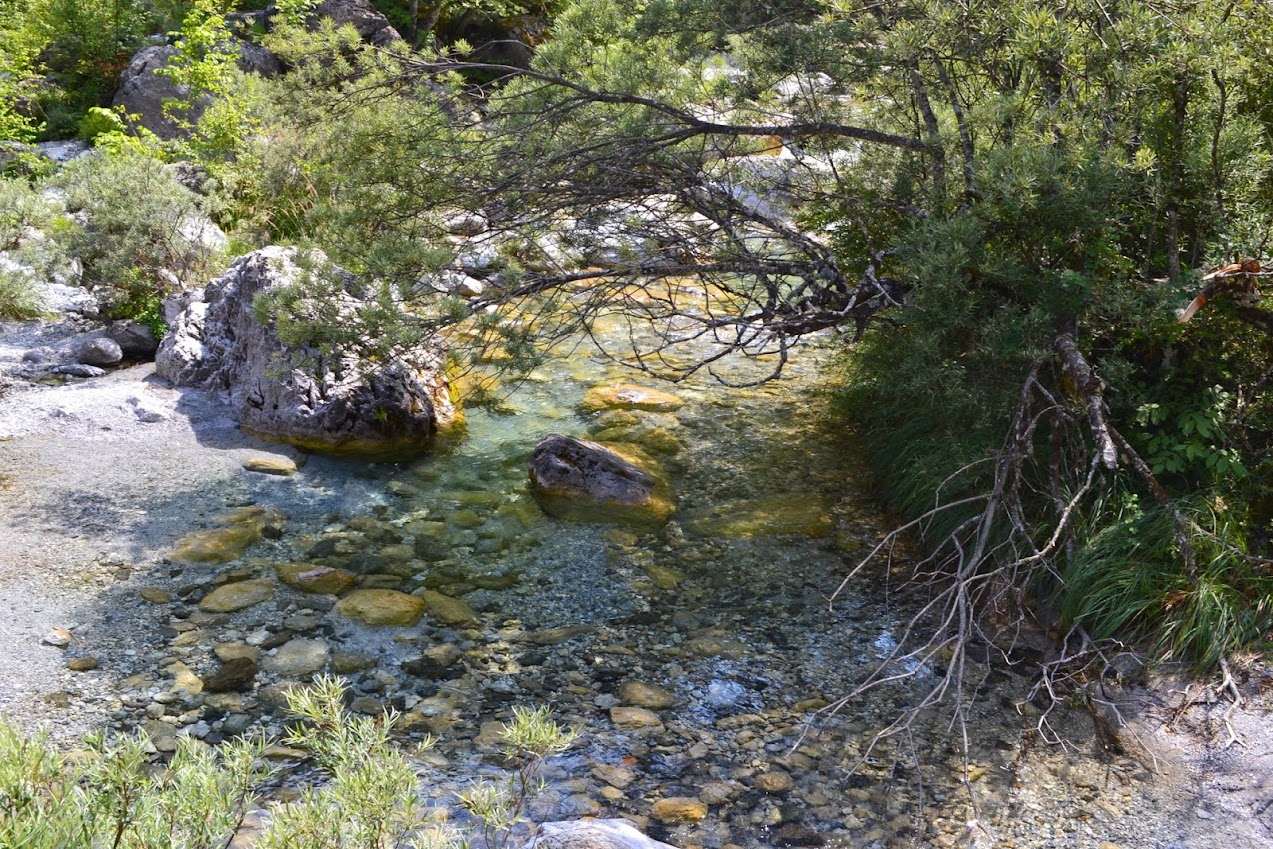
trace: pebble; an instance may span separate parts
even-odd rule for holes
[[[612,707],[610,711],[611,721],[621,730],[645,730],[662,728],[662,722],[658,715],[652,711],[644,708],[634,707]]]
[[[248,458],[242,461],[242,466],[245,470],[260,473],[279,476],[291,476],[297,472],[297,465],[292,459],[282,456],[259,456]]]
[[[707,817],[708,809],[707,804],[698,798],[688,797],[672,797],[657,800],[651,807],[651,815],[657,820],[665,824],[690,824],[700,822]]]
[[[624,704],[656,710],[661,710],[673,707],[676,703],[676,697],[672,692],[656,684],[647,683],[638,681],[626,681],[619,687],[618,697]]]
[[[773,794],[785,793],[792,789],[794,783],[792,777],[784,770],[773,770],[761,774],[755,777],[754,782],[756,787],[766,793]]]
[[[154,604],[167,604],[172,602],[173,598],[172,594],[163,588],[155,587],[143,587],[139,593],[140,597],[145,601]]]
[[[265,656],[262,660],[262,667],[270,673],[286,677],[299,677],[318,672],[326,666],[330,657],[330,651],[327,643],[319,639],[295,638],[278,648],[274,654]]]
[[[275,590],[273,583],[265,579],[257,579],[224,584],[207,595],[199,604],[201,610],[212,613],[224,613],[235,612],[263,602],[273,596]]]
[[[352,592],[341,599],[336,608],[342,615],[371,626],[413,626],[420,620],[425,608],[425,601],[415,596],[389,589],[360,589]]]
[[[79,672],[90,671],[98,668],[99,662],[97,658],[90,656],[83,656],[69,659],[66,664],[67,668],[72,671]]]

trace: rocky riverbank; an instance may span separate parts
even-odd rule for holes
[[[556,718],[582,730],[581,744],[550,766],[550,787],[533,811],[539,820],[618,815],[677,847],[839,846],[1203,847],[1268,845],[1264,804],[1270,789],[1261,670],[1245,684],[1250,701],[1232,719],[1241,742],[1226,749],[1217,723],[1225,703],[1175,709],[1199,689],[1111,690],[1131,724],[1112,742],[1093,733],[1089,712],[1078,706],[1060,719],[1066,745],[1048,745],[1034,734],[1028,668],[995,670],[968,719],[969,761],[942,716],[859,763],[873,732],[928,683],[885,688],[829,718],[816,710],[850,688],[886,650],[905,612],[870,587],[830,610],[825,602],[854,551],[878,538],[882,525],[842,482],[849,472],[816,414],[813,364],[783,385],[745,392],[690,386],[669,409],[587,408],[581,394],[617,376],[578,359],[546,370],[494,410],[470,410],[468,437],[410,466],[374,466],[311,458],[243,435],[215,396],[166,386],[141,365],[94,379],[13,389],[0,402],[0,583],[3,599],[0,710],[27,726],[44,724],[68,747],[90,728],[147,729],[161,755],[183,734],[214,742],[239,733],[278,734],[284,719],[280,694],[321,669],[350,679],[355,711],[401,710],[403,737],[435,734],[433,799],[446,806],[471,775],[491,770],[498,726],[515,704],[550,704]],[[526,463],[538,435],[553,429],[642,445],[668,467],[678,487],[678,514],[663,529],[605,527],[548,519],[527,492]]]

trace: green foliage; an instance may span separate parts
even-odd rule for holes
[[[553,722],[548,707],[526,708],[518,706],[513,708],[513,717],[503,730],[503,746],[515,769],[501,781],[484,780],[475,783],[459,797],[461,804],[482,822],[485,846],[496,849],[507,846],[516,826],[524,822],[528,803],[542,790],[543,784],[539,774],[545,758],[565,752],[575,741],[577,733],[564,729]]]
[[[269,772],[262,764],[261,746],[245,742],[229,744],[217,751],[191,738],[182,739],[167,769],[152,769],[147,753],[148,743],[144,737],[132,737],[108,744],[100,736],[87,740],[86,757],[68,762],[42,734],[31,738],[7,720],[0,720],[0,845],[28,849],[94,849],[110,847],[137,849],[201,849],[226,842],[241,822],[259,784]]]
[[[1273,625],[1273,577],[1246,559],[1242,517],[1210,505],[1186,510],[1197,528],[1190,538],[1195,558],[1193,567],[1182,562],[1174,518],[1160,507],[1143,508],[1133,499],[1124,499],[1089,539],[1064,573],[1063,611],[1069,618],[1086,626],[1097,639],[1127,632],[1156,644],[1164,656],[1189,660],[1204,668],[1214,667],[1221,659],[1261,639]]]
[[[41,44],[42,61],[52,74],[56,87],[42,90],[41,107],[48,123],[48,133],[57,139],[73,135],[80,118],[89,107],[104,105],[116,87],[119,75],[140,44],[150,22],[149,8],[140,0],[28,0],[27,24]]]
[[[88,221],[68,236],[65,249],[82,260],[84,285],[104,293],[115,317],[154,317],[160,300],[173,292],[204,283],[217,269],[222,258],[218,247],[208,241],[197,197],[167,174],[161,162],[133,152],[85,157],[70,162],[50,183],[65,192],[68,210],[84,213]]]
[[[80,121],[78,136],[85,141],[93,142],[100,136],[110,133],[124,134],[125,126],[123,120],[117,112],[100,107],[90,107]]]
[[[48,277],[63,265],[66,256],[57,241],[68,228],[68,222],[60,217],[57,205],[46,199],[25,180],[0,179],[0,319],[23,319],[37,317],[42,313],[42,305],[33,285],[39,279]]]
[[[152,749],[144,735],[107,742],[101,734],[87,739],[85,757],[64,758],[43,734],[28,736],[14,724],[0,718],[0,846],[27,849],[195,849],[228,845],[271,771],[264,759],[265,742],[235,741],[215,749],[189,737],[181,738],[167,768],[151,762]],[[396,714],[376,718],[353,715],[344,708],[345,685],[338,679],[321,675],[311,686],[287,692],[288,707],[299,721],[292,726],[285,742],[308,749],[324,772],[320,782],[303,790],[295,800],[270,806],[267,823],[253,845],[265,849],[356,849],[408,846],[418,849],[457,849],[470,845],[464,833],[440,820],[422,800],[420,779],[410,759],[390,740]],[[574,738],[550,721],[546,710],[518,710],[507,732],[508,754],[519,766],[509,786],[519,788],[518,814],[535,791],[532,781],[543,758],[564,751]],[[417,754],[433,744],[428,738],[417,749]]]
[[[434,820],[419,801],[419,781],[409,761],[392,744],[389,736],[395,717],[391,714],[382,719],[349,715],[344,706],[345,687],[337,678],[320,677],[313,686],[287,693],[289,710],[303,721],[289,732],[288,743],[309,750],[331,777],[321,788],[309,788],[294,802],[273,809],[270,826],[257,845],[264,849],[335,849],[404,845],[410,839],[415,846],[449,846],[458,844],[458,836]]]
[[[41,44],[31,33],[24,20],[27,10],[25,0],[0,0],[0,141],[28,142],[32,140],[40,128],[39,123],[22,104],[32,98],[36,92],[35,83],[38,76],[36,60]]]

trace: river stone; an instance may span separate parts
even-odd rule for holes
[[[706,818],[708,811],[708,805],[699,799],[691,797],[670,797],[658,800],[652,805],[651,814],[658,821],[668,825],[697,823]]]
[[[111,323],[107,328],[106,335],[118,344],[124,356],[132,358],[147,358],[153,356],[159,346],[159,341],[149,326],[140,322],[129,320],[119,320]]]
[[[453,679],[462,675],[462,670],[454,668],[463,657],[463,652],[453,644],[445,643],[424,649],[419,658],[401,663],[402,669],[411,674],[427,680]]]
[[[204,684],[201,678],[196,674],[184,663],[178,661],[170,665],[166,670],[173,678],[174,682],[170,688],[171,692],[179,696],[188,697],[199,695],[204,690]]]
[[[419,594],[426,609],[431,616],[446,625],[460,626],[480,624],[480,617],[474,609],[466,602],[461,599],[454,598],[432,590],[426,590]]]
[[[671,845],[654,840],[644,835],[626,821],[615,819],[608,820],[589,819],[576,821],[544,823],[539,825],[529,842],[522,849],[676,849]]]
[[[658,715],[652,711],[644,708],[638,707],[617,706],[610,709],[610,716],[613,723],[621,730],[641,730],[662,728],[662,722]]]
[[[684,578],[683,574],[675,570],[654,564],[645,565],[645,571],[658,589],[667,590],[675,590]]]
[[[540,505],[549,515],[586,521],[611,521],[619,519],[665,523],[675,509],[669,488],[653,463],[631,451],[558,434],[549,434],[538,443],[532,453],[530,464],[530,479],[532,491]]]
[[[214,655],[224,663],[240,658],[247,658],[255,662],[259,661],[260,653],[260,648],[241,642],[218,643],[214,648]]]
[[[105,337],[98,337],[86,341],[80,347],[77,353],[77,360],[82,363],[95,366],[112,366],[121,362],[124,355],[120,345],[112,339]]]
[[[105,370],[99,367],[80,363],[74,363],[70,364],[57,365],[50,369],[50,373],[64,375],[73,377],[92,378],[102,377],[106,374]]]
[[[99,662],[97,658],[90,656],[82,656],[67,660],[66,665],[68,670],[76,672],[90,671],[98,668]]]
[[[311,674],[319,671],[327,665],[330,655],[327,643],[321,640],[306,638],[294,638],[278,648],[275,654],[265,656],[262,660],[262,665],[265,670],[274,674],[287,677],[297,677]]]
[[[593,412],[608,409],[627,409],[657,412],[670,412],[679,409],[684,403],[678,396],[661,390],[629,384],[615,386],[593,388],[586,392],[583,399],[582,406],[585,411]]]
[[[297,465],[291,458],[279,456],[258,456],[245,459],[242,463],[242,467],[246,470],[266,474],[281,476],[291,476],[297,472]]]
[[[140,597],[145,601],[152,604],[169,604],[172,600],[172,594],[163,588],[155,587],[143,587],[139,593]]]
[[[616,788],[623,789],[630,785],[636,778],[635,771],[619,766],[603,764],[595,767],[590,771],[593,776]]]
[[[276,571],[281,581],[303,592],[320,594],[341,595],[354,587],[358,581],[358,576],[346,570],[307,563],[281,563],[276,565]]]
[[[792,789],[794,783],[792,777],[785,771],[776,769],[761,774],[755,777],[754,782],[756,788],[766,793],[773,794],[784,793]]]
[[[258,323],[253,307],[259,297],[288,289],[306,278],[302,264],[321,269],[323,277],[344,284],[322,294],[321,310],[336,321],[357,322],[359,316],[381,305],[358,286],[352,274],[330,265],[317,250],[298,263],[298,249],[270,246],[234,260],[229,269],[205,288],[201,299],[190,303],[178,316],[156,354],[156,374],[175,384],[226,393],[243,429],[259,437],[324,453],[394,461],[424,451],[437,431],[458,415],[443,370],[443,353],[436,347],[421,345],[384,359],[373,360],[351,349],[329,352],[308,346],[290,347],[279,336],[273,323]]]
[[[236,525],[231,527],[195,531],[178,540],[171,555],[172,559],[185,562],[208,563],[227,562],[238,558],[253,544],[261,538],[261,529],[252,525]]]
[[[637,681],[626,681],[619,687],[618,696],[621,701],[628,705],[659,710],[671,708],[676,704],[676,699],[673,693],[658,685]]]
[[[212,613],[228,613],[244,609],[267,600],[274,594],[274,584],[266,578],[229,583],[216,588],[199,603],[200,610]]]
[[[738,660],[744,657],[747,651],[746,645],[737,640],[716,635],[707,634],[694,637],[685,643],[685,648],[690,652],[701,657],[720,657],[731,660]]]
[[[828,536],[834,528],[830,502],[822,496],[805,493],[793,493],[754,499],[743,499],[726,502],[691,512],[684,521],[685,529],[701,536],[718,536],[734,538],[788,534],[815,537]]]
[[[252,686],[258,671],[258,664],[251,656],[241,655],[224,661],[220,668],[204,680],[204,686],[207,691],[213,693],[238,692],[249,690]]]
[[[397,591],[385,589],[359,589],[350,593],[341,600],[337,606],[338,611],[345,616],[371,626],[411,626],[418,622],[425,610],[425,602],[418,597]]]

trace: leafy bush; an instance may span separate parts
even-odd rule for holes
[[[41,302],[33,286],[37,278],[50,276],[65,258],[56,238],[66,227],[66,222],[59,218],[59,209],[24,180],[0,178],[0,319],[21,319],[37,317],[41,312]]]
[[[171,293],[204,283],[218,267],[223,256],[199,207],[197,196],[175,181],[155,159],[126,150],[117,154],[83,157],[72,162],[51,180],[51,185],[65,191],[68,210],[84,215],[85,221],[72,235],[66,248],[83,262],[83,281],[89,288],[104,292],[113,317],[155,319],[159,302]]]
[[[1273,626],[1273,578],[1245,560],[1240,518],[1210,505],[1188,511],[1197,528],[1191,539],[1193,566],[1182,563],[1174,518],[1160,507],[1143,509],[1131,498],[1087,541],[1064,574],[1063,611],[1071,620],[1084,624],[1097,639],[1125,632],[1155,642],[1163,656],[1188,660],[1204,668],[1214,667],[1221,659],[1263,637]]]
[[[149,744],[143,735],[108,744],[99,735],[87,741],[88,757],[71,760],[60,755],[44,735],[29,737],[14,725],[0,718],[0,846],[27,849],[198,849],[228,845],[272,770],[264,763],[265,742],[237,741],[215,749],[191,738],[182,738],[170,764],[164,770],[149,763]],[[296,800],[271,807],[268,822],[254,844],[259,849],[357,849],[409,845],[417,849],[468,846],[463,832],[443,822],[421,800],[420,780],[410,760],[390,741],[395,714],[380,718],[351,715],[344,707],[345,686],[339,679],[323,676],[310,687],[288,692],[288,706],[300,721],[287,736],[287,743],[307,749],[326,773],[323,784],[306,788]],[[536,787],[532,781],[543,758],[569,747],[574,735],[555,726],[544,709],[517,711],[506,735],[508,752],[519,768],[507,785],[519,789],[512,807],[501,807],[503,819],[491,826],[507,840],[506,827],[518,821]]]
[[[115,111],[101,107],[90,107],[79,124],[78,137],[91,143],[104,134],[117,132],[121,133],[126,129],[123,120]]]

